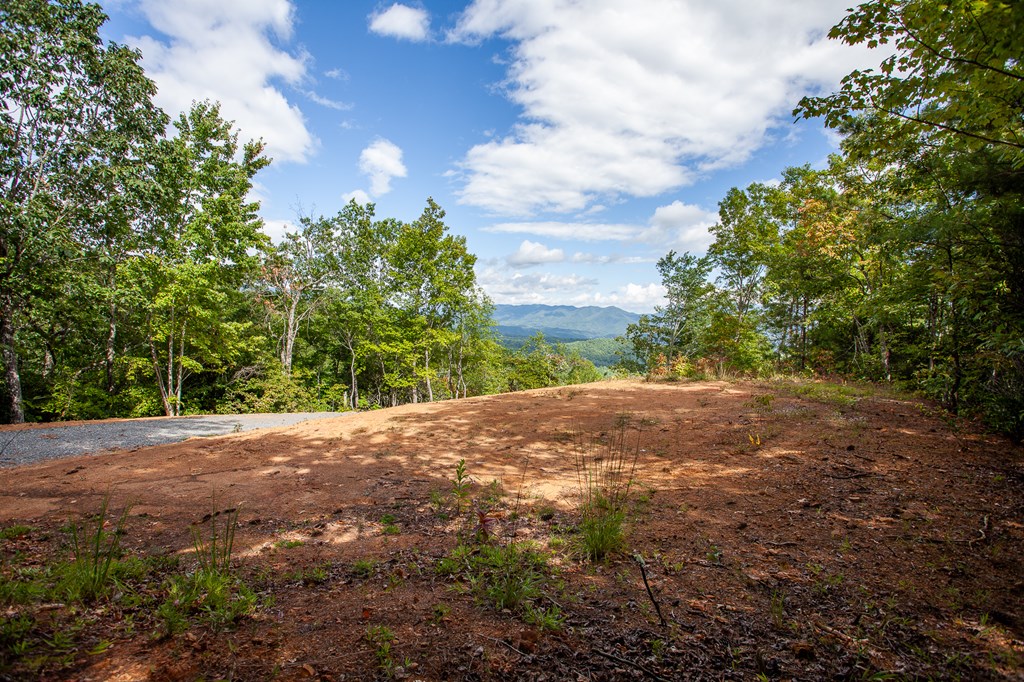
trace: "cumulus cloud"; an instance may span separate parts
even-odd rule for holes
[[[584,3],[561,0],[475,0],[461,15],[448,40],[475,43],[497,35],[512,42],[506,93],[522,111],[519,122],[507,135],[473,146],[458,166],[464,180],[460,201],[504,215],[530,215],[540,211],[579,212],[596,203],[618,197],[650,197],[691,182],[703,172],[741,163],[768,140],[773,127],[789,123],[791,110],[802,94],[836,86],[840,77],[854,68],[878,62],[879,56],[826,39],[827,30],[845,14],[846,0],[760,2],[755,0],[725,0],[715,3],[673,0],[594,0]]]
[[[396,177],[401,178],[406,177],[408,171],[402,161],[403,152],[398,146],[386,139],[381,138],[376,140],[363,150],[360,155],[359,164],[360,171],[369,177],[371,184],[370,193],[374,196],[380,196],[391,191],[391,180]]]
[[[297,232],[299,228],[293,221],[286,219],[269,219],[264,221],[263,228],[263,232],[269,236],[274,244],[279,244],[283,239],[285,234],[289,232]]]
[[[507,257],[507,262],[514,267],[528,267],[542,264],[562,262],[566,259],[562,249],[551,249],[540,243],[524,240],[516,252]]]
[[[291,85],[298,85],[306,77],[308,56],[301,51],[289,52],[277,44],[291,38],[294,8],[288,0],[226,0],[212,4],[206,0],[143,0],[138,4],[142,14],[161,37],[149,35],[126,38],[126,43],[141,50],[146,74],[158,84],[156,103],[173,115],[188,110],[194,100],[210,99],[220,101],[222,117],[235,122],[243,138],[262,138],[266,142],[268,155],[279,161],[304,162],[314,151],[318,142],[308,129],[301,111],[272,83],[278,78]]]
[[[342,197],[343,201],[347,204],[354,199],[359,204],[364,205],[371,202],[371,198],[363,189],[359,189],[343,194]]]
[[[638,231],[636,226],[624,224],[600,224],[561,222],[539,222],[501,223],[482,228],[484,232],[499,233],[523,233],[561,239],[572,239],[584,241],[626,240],[634,237]]]
[[[492,266],[477,270],[477,281],[495,303],[514,304],[542,303],[547,304],[565,304],[567,300],[586,294],[599,283],[596,279],[584,277],[576,274],[560,275],[549,273],[531,273],[515,272],[510,274],[507,268]]]
[[[680,251],[704,252],[713,240],[709,230],[718,220],[717,213],[692,204],[686,204],[677,200],[668,205],[658,207],[646,225],[548,221],[499,223],[482,228],[484,232],[529,234],[551,238],[584,241],[615,241],[641,243],[667,250],[672,249]],[[599,262],[596,257],[578,252],[573,258],[574,262]],[[604,262],[612,262],[611,257],[602,257]]]
[[[616,306],[629,311],[644,313],[652,312],[656,306],[664,305],[667,292],[664,286],[658,283],[641,284],[629,283],[609,294],[595,293],[587,299],[587,303],[577,303],[581,305]]]
[[[369,29],[373,32],[381,35],[410,40],[415,42],[424,41],[428,38],[430,21],[429,15],[426,10],[395,3],[385,10],[370,15]]]
[[[653,245],[663,244],[678,251],[704,252],[714,239],[708,229],[717,223],[719,217],[717,212],[707,210],[695,205],[686,204],[677,200],[668,205],[657,207],[648,227],[637,236],[638,240]]]

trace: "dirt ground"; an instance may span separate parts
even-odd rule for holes
[[[611,382],[394,408],[282,428],[0,470],[0,528],[23,524],[32,530],[1,541],[5,573],[67,557],[65,523],[97,512],[108,493],[113,514],[132,503],[122,543],[127,555],[180,557],[180,571],[195,565],[191,529],[209,526],[211,511],[240,510],[232,565],[261,598],[256,611],[227,628],[195,622],[183,632],[163,635],[153,609],[116,592],[94,604],[0,604],[6,622],[26,614],[56,630],[78,622],[76,646],[58,663],[7,656],[0,678],[84,680],[334,680],[925,679],[1024,679],[1024,460],[1021,448],[954,422],[933,408],[876,391],[811,384],[735,382],[659,383]],[[637,484],[631,488],[625,549],[599,562],[586,559],[578,548],[580,486],[574,460],[584,442],[598,455],[621,435],[638,448]],[[562,619],[552,628],[488,603],[467,577],[437,570],[460,542],[476,553],[481,543],[530,546],[546,557],[547,578],[534,606]],[[472,483],[465,505],[458,505],[452,487],[460,459]]]

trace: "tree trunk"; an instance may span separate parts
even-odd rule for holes
[[[429,403],[434,401],[430,375],[430,354],[428,349],[425,353],[425,375],[427,391],[427,399]]]
[[[9,297],[5,297],[4,303],[0,307],[0,352],[2,356],[4,367],[4,378],[6,389],[8,419],[9,423],[17,424],[25,422],[20,378],[17,355],[14,343],[13,304]]]
[[[109,396],[115,392],[114,377],[115,348],[117,327],[116,320],[116,303],[112,300],[109,307],[108,333],[107,337],[105,355],[106,389]]]
[[[298,305],[298,298],[296,297],[290,303],[287,316],[285,322],[285,333],[282,346],[281,357],[282,366],[285,377],[290,377],[291,375],[294,345],[297,334],[296,314]]]

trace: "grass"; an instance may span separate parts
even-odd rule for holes
[[[398,535],[400,532],[400,527],[397,525],[395,516],[391,514],[385,514],[381,517],[380,522],[382,525],[382,533],[385,535]]]
[[[376,570],[378,562],[374,559],[360,559],[352,563],[352,571],[357,577],[365,579],[371,578]]]
[[[507,610],[519,614],[528,622],[554,629],[556,623],[560,623],[561,617],[555,606],[552,610],[543,610],[536,603],[544,594],[552,570],[548,563],[546,555],[525,543],[511,543],[503,545],[482,544],[477,546],[460,544],[437,564],[437,571],[440,575],[461,580],[478,599],[498,611]]]
[[[222,512],[215,511],[216,501],[214,497],[214,512],[209,516],[210,528],[209,538],[205,537],[197,525],[191,527],[192,538],[196,557],[199,563],[200,570],[213,573],[230,573],[230,563],[239,512],[237,508],[226,510]],[[218,531],[218,518],[221,514],[225,516],[223,527]]]
[[[643,422],[635,424],[636,438],[635,442],[629,437],[634,425],[630,415],[619,415],[608,438],[593,437],[577,429],[574,438],[574,464],[579,494],[580,523],[579,528],[581,550],[590,560],[599,561],[624,548],[626,511],[635,481],[638,466]]]
[[[111,574],[120,556],[120,543],[132,505],[126,505],[111,531],[106,530],[110,497],[109,492],[104,498],[99,513],[94,517],[92,526],[87,522],[80,527],[78,523],[69,523],[70,539],[74,560],[65,570],[62,582],[67,598],[73,601],[92,601],[104,595],[110,582]]]
[[[215,511],[208,517],[210,525],[209,533],[205,534],[195,525],[190,528],[198,567],[192,573],[174,576],[165,583],[166,597],[157,609],[156,614],[164,629],[164,635],[172,635],[188,628],[194,618],[216,630],[226,629],[254,611],[260,602],[257,596],[230,568],[239,511],[235,508],[219,512]],[[224,517],[223,524],[217,522],[220,516]]]
[[[389,678],[393,677],[395,672],[395,665],[392,646],[395,639],[395,634],[391,629],[383,625],[376,625],[368,628],[366,634],[366,639],[374,648],[374,654],[377,660],[379,668]]]
[[[14,525],[1,529],[0,530],[0,539],[5,540],[10,540],[19,538],[24,536],[31,532],[32,528],[30,526],[22,525]]]

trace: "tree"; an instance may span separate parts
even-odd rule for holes
[[[336,281],[341,277],[339,255],[343,246],[334,220],[302,217],[298,231],[286,233],[281,245],[268,249],[262,267],[262,278],[265,292],[261,297],[271,318],[278,320],[281,326],[279,353],[282,370],[286,378],[291,376],[295,343],[301,323],[309,318],[325,300],[332,281]]]
[[[907,245],[908,278],[902,298],[916,301],[928,330],[909,343],[921,384],[953,409],[978,408],[1009,432],[1024,436],[1024,352],[1019,339],[1024,338],[1024,224],[1024,43],[1020,38],[1024,20],[1024,5],[1018,2],[954,0],[874,0],[858,6],[829,35],[851,44],[893,44],[895,50],[878,71],[856,71],[847,76],[835,94],[803,99],[795,113],[803,117],[824,116],[826,124],[848,134],[843,149],[855,160],[870,159],[900,173],[892,182],[902,187],[903,201],[893,204],[890,239]]]
[[[423,364],[419,365],[419,358],[409,358],[408,363],[416,371],[426,389],[428,402],[433,400],[433,381],[437,368],[431,366],[432,359],[460,340],[461,336],[452,330],[457,318],[476,303],[475,257],[467,251],[465,237],[450,235],[444,222],[445,212],[429,197],[426,208],[417,220],[401,227],[392,251],[392,265],[394,278],[393,301],[406,315],[404,325],[408,327],[418,327],[418,340],[406,347],[410,352],[422,354]],[[419,400],[416,381],[413,385],[413,402]]]
[[[156,87],[142,74],[138,53],[117,45],[103,45],[98,32],[106,17],[98,6],[73,0],[9,0],[0,7],[0,49],[4,65],[0,74],[0,354],[3,358],[6,419],[13,422],[24,421],[16,332],[32,303],[51,294],[54,270],[83,261],[84,243],[123,228],[125,216],[141,149],[151,142],[166,123],[162,114],[151,102]]]
[[[999,0],[874,0],[861,4],[830,31],[830,37],[852,45],[865,44],[872,47],[893,42],[896,51],[882,62],[880,71],[855,71],[844,78],[838,91],[828,96],[803,98],[794,113],[806,117],[824,116],[827,126],[840,129],[849,126],[861,112],[877,112],[900,123],[871,144],[908,137],[956,136],[971,150],[990,149],[1016,169],[1024,168],[1024,122],[1021,117],[1021,103],[1024,99],[1024,44],[1019,37],[1024,26],[1024,4]]]
[[[625,337],[631,347],[631,358],[625,358],[619,363],[628,370],[649,372],[660,369],[656,366],[664,363],[666,369],[672,366],[677,358],[694,358],[702,355],[713,308],[715,287],[708,281],[713,265],[709,256],[697,257],[689,253],[678,254],[673,250],[656,262],[662,284],[666,290],[667,305],[656,307],[654,314],[641,316],[640,320],[627,326]]]
[[[136,366],[148,364],[157,386],[164,411],[169,417],[183,413],[183,386],[188,376],[226,364],[240,348],[245,322],[227,320],[220,314],[225,300],[255,272],[256,257],[253,251],[267,244],[256,212],[258,204],[246,201],[254,175],[270,162],[262,156],[263,142],[247,142],[238,161],[238,134],[220,116],[218,105],[200,101],[176,120],[177,136],[161,141],[155,161],[160,194],[153,218],[156,225],[150,244],[131,263],[138,326],[143,332],[148,358],[136,357]]]

